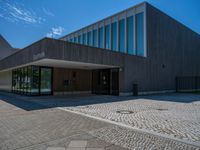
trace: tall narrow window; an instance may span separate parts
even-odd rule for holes
[[[70,40],[70,42],[73,42],[74,41],[72,37]]]
[[[125,53],[125,20],[123,19],[119,21],[119,51]]]
[[[115,51],[117,50],[117,22],[113,23],[111,25],[111,49]]]
[[[30,65],[27,70],[27,74],[28,78],[27,80],[28,84],[27,90],[28,94],[31,94],[31,85],[32,71],[32,67]]]
[[[97,34],[97,30],[93,30],[93,45],[94,47],[98,47]]]
[[[92,46],[92,32],[91,31],[87,33],[88,45],[91,46]]]
[[[74,43],[77,43],[78,42],[77,37],[74,37]]]
[[[104,44],[103,39],[104,39],[103,36],[103,27],[99,28],[99,46],[100,48],[104,48]]]
[[[127,50],[128,54],[135,54],[134,47],[134,29],[133,16],[131,16],[127,18]]]
[[[78,43],[81,44],[82,44],[82,35],[79,35],[78,38]]]
[[[51,94],[52,90],[52,72],[51,68],[44,68],[46,67],[42,68],[44,67],[40,68],[40,93],[43,94]]]
[[[37,66],[33,66],[32,69],[32,87],[31,91],[32,95],[38,95],[39,93],[39,87],[40,89],[39,82],[39,77],[40,79],[39,74],[39,67]]]
[[[27,79],[27,67],[24,67],[24,73],[23,71],[24,77],[24,87],[23,85],[24,90],[24,94],[27,94],[27,88],[28,84]]]
[[[87,34],[85,32],[83,35],[83,44],[86,45],[87,45]]]
[[[142,56],[144,56],[144,13],[138,13],[140,14],[136,14],[136,51],[137,55]]]
[[[110,25],[106,25],[108,26],[105,26],[105,47],[106,49],[110,49]]]

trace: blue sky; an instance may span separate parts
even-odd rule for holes
[[[122,10],[144,1],[142,0],[0,0],[0,32],[13,47],[18,48],[22,48],[46,36],[58,38],[80,28],[95,22],[106,17],[118,12]],[[148,2],[166,13],[190,28],[196,32],[200,34],[200,0],[146,0]]]

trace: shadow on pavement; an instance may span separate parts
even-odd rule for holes
[[[0,100],[5,101],[5,102],[15,106],[19,108],[23,109],[27,111],[38,110],[42,109],[46,109],[49,107],[40,104],[25,100],[22,99],[17,96],[19,95],[13,96],[15,97],[7,95],[0,93]]]
[[[27,111],[37,110],[44,109],[59,107],[71,107],[88,105],[105,103],[109,103],[122,101],[135,100],[139,100],[143,99],[147,100],[166,101],[172,102],[189,103],[197,101],[200,101],[200,95],[198,94],[189,94],[179,93],[163,94],[151,95],[134,97],[132,96],[119,96],[99,95],[85,95],[57,96],[45,96],[35,97],[23,96],[11,93],[0,92],[0,100],[2,100],[6,102],[16,106]]]

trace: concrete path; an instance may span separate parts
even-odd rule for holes
[[[0,149],[3,150],[42,150],[110,150],[139,149],[181,149],[200,149],[199,147],[193,145],[178,141],[135,130],[130,129],[103,121],[98,120],[71,112],[61,110],[56,107],[62,104],[66,106],[66,98],[44,97],[44,98],[19,96],[12,94],[0,94]],[[81,105],[80,99],[86,99],[91,103],[93,99],[100,99],[100,96],[95,97],[86,97],[69,99],[70,106],[73,105]]]

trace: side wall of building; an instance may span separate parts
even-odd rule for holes
[[[3,72],[0,72],[0,90],[2,91],[6,91],[10,92],[12,89],[12,71],[7,71]]]
[[[131,92],[133,83],[137,83],[139,87],[139,92],[162,91],[172,91],[176,89],[176,85],[175,78],[178,76],[200,76],[200,65],[199,61],[200,55],[200,35],[199,35],[175,20],[160,11],[147,3],[147,58],[137,58],[135,59],[131,56],[126,55],[124,66],[125,83],[122,92]]]

